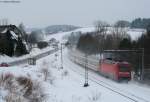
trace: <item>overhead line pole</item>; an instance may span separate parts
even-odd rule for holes
[[[66,45],[63,43],[61,43],[61,50],[60,48],[61,52],[61,69],[63,69],[63,45]]]
[[[142,65],[141,76],[141,80],[143,80],[144,76],[144,68],[145,70],[144,65],[144,48],[140,48],[142,49]]]
[[[88,87],[89,86],[88,81],[88,56],[86,52],[85,57],[85,80],[84,87]]]

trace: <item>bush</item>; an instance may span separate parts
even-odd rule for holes
[[[37,81],[33,81],[32,93],[29,97],[28,95],[28,100],[29,98],[30,102],[45,102],[46,101],[47,93],[46,95],[43,91],[43,87],[42,89],[40,82]]]
[[[4,74],[3,72],[0,76],[0,86],[6,88],[4,89],[9,89],[7,90],[12,91],[14,87],[13,83],[15,78],[13,75],[14,74],[8,73]]]
[[[52,76],[52,74],[49,68],[49,63],[47,61],[43,61],[41,65],[41,73],[42,73],[44,77],[44,81],[49,81],[52,86],[54,83],[55,78],[56,77]]]
[[[48,46],[48,43],[43,41],[42,42],[38,42],[37,45],[39,49],[42,49]]]
[[[26,92],[24,94],[24,96],[28,96],[32,94],[32,91],[33,83],[31,79],[24,77],[18,77],[17,80],[19,84],[19,85],[23,86],[23,87],[22,91]]]
[[[61,74],[62,77],[64,77],[68,75],[70,73],[66,70],[64,70]]]
[[[46,95],[43,90],[40,83],[37,81],[32,81],[30,78],[22,76],[18,77],[15,77],[13,74],[9,73],[2,73],[0,76],[0,92],[1,90],[5,92],[6,92],[6,94],[2,94],[2,100],[4,100],[6,102],[42,102],[46,100]]]
[[[90,102],[100,102],[101,94],[102,93],[96,91],[92,93],[91,96],[88,97],[89,101]]]
[[[14,93],[9,93],[8,95],[4,97],[4,100],[7,102],[26,102],[25,98],[21,97],[21,96]]]
[[[41,71],[43,73],[44,77],[44,81],[47,81],[49,76],[51,75],[50,70],[49,72],[48,68],[42,68]]]
[[[86,35],[82,35],[79,39],[77,45],[77,49],[78,49],[83,52],[87,54],[92,54],[97,52],[98,50],[98,41],[95,39],[94,38],[91,34],[87,33]]]
[[[41,72],[44,76],[44,81],[47,81],[49,76],[51,75],[51,73],[49,69],[49,65],[47,61],[44,60],[41,65]]]

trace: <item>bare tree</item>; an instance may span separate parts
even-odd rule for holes
[[[18,27],[22,34],[22,38],[27,42],[29,41],[27,41],[28,39],[28,34],[27,34],[25,29],[26,29],[23,23],[20,23]]]
[[[127,30],[125,25],[123,21],[119,21],[115,23],[113,27],[111,28],[107,27],[110,26],[105,22],[101,21],[97,21],[96,23],[95,21],[95,39],[97,39],[98,43],[98,48],[100,54],[101,52],[102,54],[103,50],[110,49],[118,49],[120,42],[123,38],[129,38],[129,35],[127,35]],[[109,33],[108,31],[109,29]]]
[[[109,24],[103,21],[97,21],[93,24],[95,25],[95,29],[97,34],[106,34],[108,25]]]
[[[9,23],[7,18],[3,19],[0,20],[0,25],[8,25],[8,23]]]
[[[114,26],[125,28],[126,27],[130,27],[130,22],[123,20],[118,20],[115,24]]]
[[[95,31],[96,29],[95,37],[99,44],[99,48],[98,49],[100,53],[106,48],[104,48],[105,46],[105,40],[108,29],[108,23],[107,23],[103,21],[96,21],[94,25],[95,25]]]
[[[20,23],[18,27],[21,31],[22,33],[26,33],[25,30],[26,29],[23,23]]]
[[[127,33],[127,28],[125,23],[127,22],[123,21],[117,21],[113,26],[110,32],[112,35],[112,39],[111,46],[112,44],[112,49],[118,49],[120,42],[125,38],[129,38],[130,37]]]

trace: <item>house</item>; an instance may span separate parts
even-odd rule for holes
[[[24,40],[22,36],[23,36],[22,32],[14,25],[0,25],[0,52],[1,54],[5,54],[9,56],[11,56],[15,55],[19,56],[23,54],[27,54],[28,53],[25,43],[24,45]]]

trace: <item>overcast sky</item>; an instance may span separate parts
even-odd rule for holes
[[[99,20],[108,21],[106,22],[112,23],[118,20],[122,19],[131,21],[132,20],[138,17],[142,17],[149,18],[150,16],[150,0],[21,0],[21,4],[10,4],[0,3],[0,19],[7,18],[11,23],[16,24],[22,22],[28,27],[44,27],[48,25],[59,24],[69,24],[83,26],[90,26],[92,25],[94,21]]]

